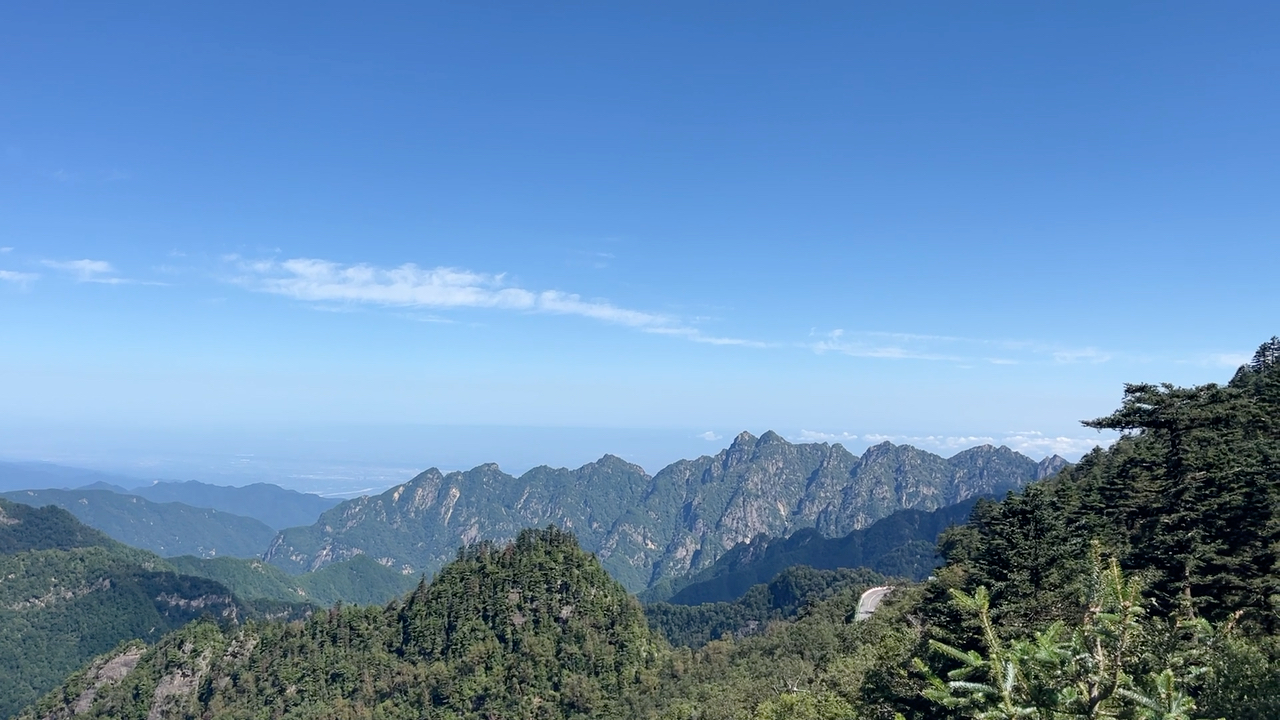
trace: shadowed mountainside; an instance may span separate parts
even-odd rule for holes
[[[756,585],[767,582],[790,567],[805,566],[819,570],[866,568],[885,576],[921,580],[941,563],[936,546],[939,535],[949,527],[965,523],[978,498],[971,499],[933,511],[901,510],[840,538],[825,538],[813,528],[802,529],[785,538],[774,538],[762,535],[733,547],[708,568],[689,576],[659,583],[639,596],[645,603],[662,601],[685,605],[734,601]]]

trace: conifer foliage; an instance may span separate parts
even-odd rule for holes
[[[467,548],[429,584],[424,582],[402,602],[379,607],[335,607],[304,622],[253,624],[224,628],[200,622],[170,636],[146,653],[124,679],[102,685],[86,669],[26,717],[53,717],[79,704],[87,718],[207,717],[350,718],[627,718],[627,701],[656,682],[654,671],[664,647],[651,639],[639,606],[568,533],[549,528],[525,531],[509,546],[482,543]],[[83,688],[98,687],[86,700]]]
[[[1124,567],[1150,577],[1146,592],[1159,612],[1222,621],[1242,613],[1244,621],[1274,631],[1280,622],[1280,363],[1274,361],[1278,340],[1269,340],[1227,386],[1211,384],[1188,388],[1149,384],[1127,385],[1122,406],[1111,415],[1084,423],[1089,427],[1122,431],[1122,437],[1109,450],[1096,450],[1049,482],[1040,483],[999,503],[980,503],[969,526],[946,535],[943,545],[953,565],[964,569],[968,591],[982,584],[990,589],[1007,619],[1028,623],[1060,619],[1073,612],[1084,593],[1089,541],[1099,539]]]

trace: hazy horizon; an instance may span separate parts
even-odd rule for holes
[[[576,468],[610,453],[636,464],[653,474],[674,461],[716,453],[730,444],[739,431],[703,432],[626,428],[530,428],[466,426],[383,426],[358,428],[324,427],[253,433],[136,434],[117,431],[92,443],[68,443],[64,437],[46,443],[35,455],[23,455],[19,450],[42,445],[34,436],[13,438],[0,447],[0,460],[8,462],[43,462],[116,474],[140,481],[198,481],[229,486],[267,482],[302,491],[341,496],[380,491],[434,466],[444,471],[466,470],[491,461],[513,476],[539,465]],[[804,431],[773,430],[791,442],[837,442],[856,454],[884,441],[910,445],[947,457],[979,444],[1005,445],[1037,461],[1056,453],[1074,461],[1094,443],[1106,445],[1114,435],[1096,433],[1070,438],[1011,433],[983,436],[913,436],[876,433],[835,435]],[[745,429],[756,437],[771,429]]]

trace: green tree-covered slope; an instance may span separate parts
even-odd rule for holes
[[[159,640],[164,634],[206,614],[228,622],[255,614],[298,614],[302,607],[270,603],[245,604],[234,598],[225,586],[210,580],[175,573],[161,558],[142,550],[127,547],[78,522],[72,515],[55,506],[36,508],[0,499],[0,717],[7,717],[48,690],[89,659],[130,639]]]
[[[36,506],[55,505],[68,511],[84,523],[126,544],[151,551],[162,556],[192,555],[203,556],[258,557],[268,547],[275,533],[270,527],[255,519],[207,508],[200,508],[174,502],[155,503],[140,497],[103,490],[65,490],[48,489],[16,491],[2,494],[9,500]]]
[[[465,551],[430,584],[416,589],[404,601],[379,608],[343,608],[316,615],[304,623],[258,623],[228,629],[200,622],[174,633],[151,649],[129,645],[93,661],[20,717],[24,720],[62,718],[320,718],[365,719],[614,718],[665,720],[818,720],[881,717],[899,692],[915,690],[906,674],[917,631],[902,619],[916,605],[908,592],[867,622],[851,622],[862,584],[829,583],[797,573],[794,588],[775,587],[764,603],[800,615],[792,621],[763,622],[752,634],[674,650],[648,631],[636,602],[563,532],[527,531],[511,546],[484,545]]]
[[[968,525],[946,532],[942,544],[948,560],[919,609],[919,621],[929,632],[934,665],[953,674],[938,678],[928,697],[953,709],[944,717],[970,717],[996,711],[996,696],[984,697],[979,685],[1016,678],[1000,702],[1006,714],[1048,707],[1064,717],[1077,717],[1083,696],[1067,692],[1073,686],[1092,687],[1094,716],[1265,720],[1280,716],[1280,444],[1280,339],[1271,339],[1227,385],[1210,384],[1188,388],[1143,383],[1126,386],[1123,404],[1116,412],[1085,425],[1124,431],[1121,440],[1052,478],[1000,502],[979,502]],[[1152,702],[1145,710],[1132,700],[1139,694]],[[1009,670],[993,677],[992,662]],[[1105,571],[1107,558],[1114,559],[1114,571]]]
[[[226,586],[238,597],[250,601],[263,599],[287,602],[304,602],[326,607],[339,603],[363,605],[384,603],[407,592],[418,582],[419,577],[388,568],[363,555],[326,566],[317,571],[292,576],[258,559],[177,557],[167,559],[167,563],[181,573],[215,580]]]
[[[644,608],[650,627],[675,645],[697,647],[726,635],[740,638],[764,631],[770,622],[793,617],[807,608],[848,590],[859,592],[871,587],[884,584],[886,577],[866,568],[822,570],[798,565],[785,568],[768,582],[754,585],[730,601],[713,601],[685,604],[661,602],[645,603]]]
[[[69,513],[55,506],[39,507],[18,503],[0,497],[0,554],[6,555],[29,551],[44,550],[64,550],[83,547],[113,547],[119,544],[105,534],[82,523]]]
[[[134,488],[130,493],[157,503],[179,502],[194,507],[215,509],[224,512],[256,519],[275,530],[312,524],[325,511],[339,504],[340,500],[283,488],[270,483],[256,483],[238,487],[215,485],[195,481],[177,482],[162,481]]]
[[[932,510],[982,494],[1001,493],[1035,479],[1044,469],[1033,461],[1006,448],[978,447],[946,459],[908,446],[876,445],[859,458],[838,445],[790,443],[771,431],[758,438],[745,432],[719,454],[675,463],[652,476],[612,455],[576,470],[537,468],[515,479],[492,464],[448,475],[433,469],[381,495],[356,499],[330,509],[312,526],[285,530],[275,538],[265,558],[288,572],[302,572],[361,553],[414,573],[438,569],[456,546],[485,538],[512,538],[522,528],[553,523],[577,533],[584,547],[598,554],[607,569],[634,592],[657,581],[709,567],[725,551],[762,533],[778,537],[811,526],[824,536],[842,536],[904,507]]]
[[[1226,385],[1212,384],[1189,388],[1148,384],[1127,385],[1121,409],[1086,425],[1121,430],[1126,434],[1108,450],[1097,450],[1051,480],[1030,486],[1025,492],[1000,503],[978,503],[971,524],[948,534],[945,546],[953,566],[964,570],[966,589],[987,586],[1000,610],[1030,620],[1055,617],[1073,606],[1089,555],[1089,543],[1096,540],[1119,558],[1125,570],[1140,570],[1149,581],[1149,597],[1166,612],[1181,611],[1220,620],[1239,613],[1269,627],[1280,627],[1280,443],[1280,366],[1265,360],[1270,343]]]
[[[123,647],[112,659],[123,672],[103,673],[110,660],[100,661],[74,677],[24,717],[62,717],[81,707],[77,717],[118,719],[158,717],[393,718],[631,718],[630,699],[655,686],[666,646],[651,637],[638,603],[565,533],[553,528],[523,531],[511,546],[482,543],[464,550],[429,585],[424,582],[401,602],[379,607],[333,609],[302,623],[249,624],[227,630],[206,622],[188,627],[142,653]]]

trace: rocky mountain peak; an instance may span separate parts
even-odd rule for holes
[[[1037,464],[1036,480],[1041,480],[1055,475],[1070,464],[1067,460],[1056,454],[1044,459]]]
[[[443,474],[437,467],[432,467],[420,473],[404,485],[409,486],[415,486],[433,482],[438,482],[443,479]]]
[[[884,441],[868,448],[863,454],[861,458],[863,462],[872,462],[892,455],[897,448],[891,441]]]
[[[723,469],[728,470],[744,463],[749,462],[758,443],[758,439],[749,432],[744,431],[737,435],[732,443],[726,450],[722,451],[722,463]]]
[[[782,436],[771,430],[764,433],[756,442],[757,447],[760,446],[774,444],[790,444]]]
[[[604,468],[626,470],[639,473],[648,478],[648,475],[643,468],[620,457],[612,454],[605,454],[599,460],[588,464],[579,469],[579,471],[584,471]]]

